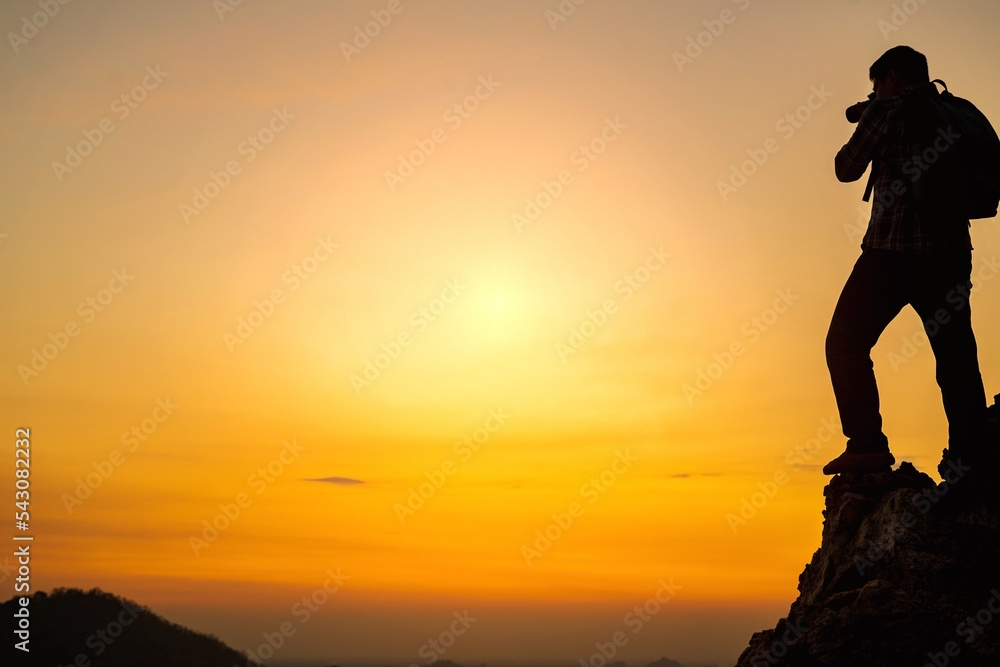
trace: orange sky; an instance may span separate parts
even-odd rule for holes
[[[786,612],[802,567],[819,543],[824,478],[817,469],[843,447],[822,347],[834,303],[857,255],[866,214],[861,185],[836,183],[832,157],[852,132],[842,110],[868,93],[867,68],[887,47],[905,42],[928,54],[932,74],[1000,119],[995,37],[1000,7],[980,3],[849,2],[527,2],[107,1],[49,6],[20,0],[0,8],[8,49],[0,59],[3,216],[0,220],[4,372],[0,377],[6,428],[31,427],[35,588],[99,586],[250,651],[285,620],[298,630],[274,657],[334,661],[388,657],[424,665],[426,646],[466,610],[478,619],[440,657],[463,660],[587,658],[618,629],[630,633],[617,658],[733,662],[750,636]],[[947,430],[930,352],[909,309],[885,333],[874,354],[887,430],[895,455],[931,472]],[[1000,385],[995,276],[1000,234],[994,220],[974,223],[976,291],[974,317],[987,392]],[[675,591],[633,634],[627,614],[666,589]],[[325,601],[303,619],[302,596]]]

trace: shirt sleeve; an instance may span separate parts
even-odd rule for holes
[[[890,106],[879,100],[874,100],[864,111],[852,136],[836,155],[835,162],[835,171],[838,179],[843,182],[857,181],[865,172],[869,163],[879,154],[885,133],[885,120]]]

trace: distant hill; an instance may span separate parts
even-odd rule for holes
[[[29,595],[30,653],[13,650],[15,660],[2,663],[48,667],[86,665],[93,667],[243,667],[249,664],[246,655],[229,647],[216,637],[197,632],[167,620],[140,604],[98,589],[89,590],[58,588],[49,593],[39,592]],[[20,607],[17,596],[0,604],[0,614],[10,624]],[[661,657],[646,667],[684,667],[680,662]],[[450,660],[438,660],[433,667],[465,667]],[[626,667],[625,662],[613,662],[607,667]]]
[[[46,666],[88,664],[103,667],[229,667],[246,664],[247,656],[227,646],[217,638],[196,632],[168,621],[135,602],[95,589],[87,592],[77,589],[56,589],[50,594],[39,592],[29,596],[30,628],[30,655],[14,649],[17,664]],[[14,613],[19,609],[18,598],[13,598],[0,605],[0,613],[9,626]],[[9,638],[12,631],[3,633]]]
[[[647,667],[685,667],[682,664],[674,660],[663,657],[649,664]]]

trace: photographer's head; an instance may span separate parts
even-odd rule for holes
[[[902,93],[907,86],[918,84],[929,83],[929,71],[926,57],[909,46],[897,46],[888,50],[871,65],[869,72],[869,78],[873,84],[873,90],[877,98]]]

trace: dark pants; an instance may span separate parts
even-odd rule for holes
[[[845,285],[836,307],[826,341],[826,355],[843,429],[850,451],[867,451],[887,448],[887,439],[883,432],[871,351],[884,329],[907,304],[912,305],[920,317],[936,359],[936,375],[949,425],[949,449],[956,453],[973,454],[986,408],[985,392],[978,362],[976,341],[972,330],[969,300],[972,264],[971,251],[923,255],[881,250],[864,250]]]

